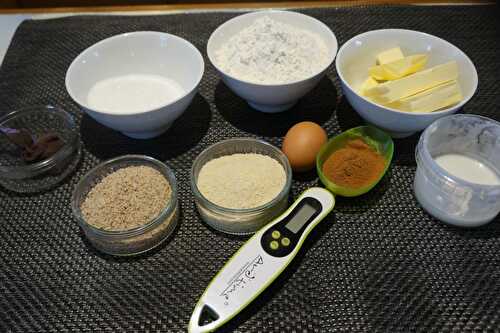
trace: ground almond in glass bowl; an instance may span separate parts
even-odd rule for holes
[[[218,142],[208,147],[199,154],[194,161],[191,169],[190,182],[196,205],[200,218],[208,225],[218,231],[235,235],[244,235],[253,233],[280,215],[288,207],[288,196],[292,180],[292,173],[289,161],[280,149],[264,141],[252,138],[233,138]]]
[[[202,167],[198,176],[198,188],[205,198],[214,203],[225,208],[238,209],[246,209],[253,208],[264,205],[274,199],[281,191],[285,185],[286,181],[286,176],[285,171],[278,161],[268,156],[254,153],[248,153],[246,154],[235,154],[219,157],[209,161]]]

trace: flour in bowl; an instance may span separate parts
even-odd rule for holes
[[[239,79],[255,83],[270,84],[281,84],[301,80],[318,73],[328,64],[329,59],[327,45],[317,34],[291,26],[265,16],[258,19],[251,25],[230,38],[220,49],[215,52],[216,62],[219,67],[228,74]]]

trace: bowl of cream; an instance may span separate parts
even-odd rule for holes
[[[491,222],[500,211],[500,123],[491,119],[476,115],[458,114],[439,119],[430,125],[422,134],[416,150],[417,168],[414,183],[415,196],[421,205],[429,214],[442,221],[453,225],[465,227],[475,227]]]
[[[189,42],[179,37],[163,32],[144,31],[120,34],[103,40],[89,47],[76,57],[67,70],[65,82],[67,91],[73,100],[82,107],[87,114],[100,123],[133,138],[144,139],[155,137],[166,131],[191,103],[204,72],[204,61],[199,51]]]
[[[287,110],[294,106],[298,100],[317,85],[336,56],[338,46],[336,36],[325,24],[310,16],[290,11],[264,10],[241,15],[229,20],[217,28],[209,38],[207,46],[207,56],[217,70],[226,86],[243,99],[253,108],[259,111],[271,113]]]

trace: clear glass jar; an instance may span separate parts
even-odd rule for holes
[[[23,193],[38,192],[52,188],[74,171],[80,159],[81,154],[78,128],[72,116],[63,110],[52,106],[37,106],[22,109],[9,113],[0,119],[0,127],[4,130],[14,130],[25,129],[33,136],[38,137],[50,132],[56,134],[64,141],[64,145],[52,156],[35,163],[26,163],[21,157],[22,149],[10,141],[6,135],[0,133],[0,184],[10,190]]]
[[[174,230],[177,224],[179,215],[177,183],[174,173],[163,163],[151,157],[140,155],[127,155],[109,160],[97,166],[86,174],[75,188],[72,199],[72,207],[73,213],[84,233],[92,245],[99,250],[105,253],[118,256],[136,255],[145,252],[154,248],[163,242]],[[171,188],[171,195],[170,199],[157,217],[143,225],[132,229],[120,231],[110,231],[97,228],[85,221],[80,207],[90,190],[106,176],[118,170],[130,166],[149,166],[159,171],[167,180]]]
[[[288,207],[288,195],[290,190],[292,178],[292,171],[288,159],[279,149],[264,141],[250,138],[236,138],[219,142],[209,147],[199,154],[193,164],[191,171],[191,187],[194,195],[197,208],[203,220],[210,226],[219,231],[231,234],[241,235],[253,233],[278,216]],[[268,156],[276,160],[283,166],[286,176],[286,180],[285,185],[278,195],[271,201],[258,207],[247,209],[233,209],[220,206],[210,201],[202,195],[197,186],[198,176],[201,169],[208,161],[222,156],[231,155],[237,153],[255,153]]]
[[[490,185],[473,183],[453,175],[436,163],[435,158],[445,154],[461,154],[478,160],[489,167],[500,177],[500,123],[485,117],[474,115],[458,114],[439,119],[429,126],[421,136],[416,151],[417,168],[414,181],[415,196],[424,209],[431,215],[444,222],[459,226],[468,227],[480,226],[492,220],[500,211],[500,185]]]

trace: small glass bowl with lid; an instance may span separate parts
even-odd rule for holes
[[[420,204],[429,214],[442,221],[454,225],[464,227],[475,227],[483,225],[493,220],[500,211],[500,123],[491,119],[477,115],[463,114],[458,114],[441,118],[430,125],[421,135],[416,151],[417,168],[414,181],[414,189],[415,195]],[[436,161],[443,157],[454,158],[446,169]],[[488,178],[484,178],[484,173],[487,169]],[[450,172],[450,168],[454,168],[454,173]]]
[[[0,184],[9,190],[22,193],[38,192],[52,188],[74,171],[80,159],[81,153],[77,126],[73,118],[68,112],[53,106],[37,106],[13,111],[0,118],[0,175]],[[34,140],[45,134],[54,133],[64,142],[62,147],[53,155],[35,163],[27,163],[21,156],[22,148],[12,142],[5,133],[14,133],[24,129]]]
[[[127,256],[141,254],[158,246],[172,234],[178,222],[179,211],[177,182],[174,174],[168,166],[152,157],[141,155],[126,155],[103,162],[88,172],[77,185],[72,195],[72,211],[86,237],[95,248],[104,253],[117,256]],[[103,230],[87,222],[81,210],[81,206],[87,195],[103,178],[120,169],[133,166],[146,166],[151,167],[160,172],[169,183],[171,190],[170,198],[157,216],[143,225],[128,230]]]
[[[281,214],[288,206],[288,195],[291,187],[292,177],[292,172],[291,167],[287,158],[278,148],[264,141],[251,138],[235,138],[219,142],[207,148],[199,154],[195,160],[191,169],[191,178],[190,182],[192,191],[194,195],[196,206],[201,217],[208,225],[219,231],[230,234],[239,235],[252,234]],[[198,187],[198,176],[203,166],[212,159],[234,154],[244,154],[247,153],[253,153],[260,154],[271,157],[275,160],[283,167],[286,177],[285,184],[277,196],[269,202],[255,208],[237,209],[223,207],[208,200],[200,191]]]

